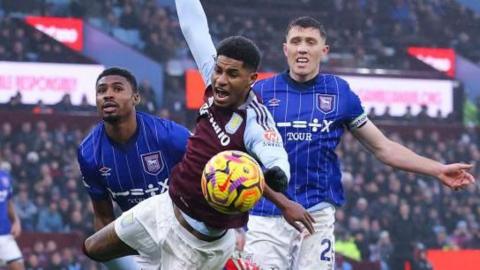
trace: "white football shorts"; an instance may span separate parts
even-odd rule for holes
[[[283,216],[257,216],[251,215],[249,219],[247,232],[245,249],[247,256],[262,269],[283,270],[334,270],[334,246],[335,242],[334,233],[335,209],[332,205],[327,207],[310,213],[316,221],[314,224],[315,234],[309,235],[307,231],[300,233],[293,227],[287,223]]]
[[[115,220],[115,230],[120,239],[129,246],[138,251],[140,255],[136,261],[144,270],[157,269],[182,270],[189,269],[210,269],[214,270],[223,268],[224,264],[233,253],[235,246],[235,234],[233,230],[228,230],[224,236],[217,240],[210,242],[199,240],[183,227],[176,218],[173,211],[173,204],[167,191],[161,194],[148,198],[122,214],[120,217]]]
[[[0,266],[5,265],[11,262],[22,259],[22,255],[20,250],[12,234],[8,234],[6,235],[0,235]]]

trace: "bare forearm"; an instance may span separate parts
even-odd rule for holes
[[[285,205],[286,201],[287,203],[289,199],[283,194],[279,192],[277,192],[272,189],[267,185],[265,185],[263,196],[269,200],[276,205],[279,209],[283,209]]]
[[[391,141],[385,150],[379,152],[375,156],[382,162],[395,168],[407,171],[436,177],[440,174],[442,165],[441,163],[436,161],[419,155],[402,145],[398,143]]]
[[[96,231],[97,231],[104,227],[113,221],[115,218],[112,201],[109,199],[105,199],[107,200],[102,200],[92,201],[93,206],[94,218],[94,226]]]
[[[20,219],[19,219],[17,214],[16,213],[14,208],[14,204],[10,201],[9,200],[8,207],[8,216],[12,224],[13,223],[20,223]]]

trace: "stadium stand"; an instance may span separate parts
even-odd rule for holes
[[[325,23],[332,48],[326,67],[357,67],[407,69],[427,69],[404,54],[407,45],[453,47],[460,54],[480,64],[480,16],[453,0],[426,1],[388,0],[336,0],[316,1],[262,0],[258,1],[236,0],[226,9],[222,0],[209,0],[204,3],[210,18],[210,29],[216,42],[231,34],[242,34],[254,39],[260,46],[264,54],[263,71],[281,71],[285,66],[280,45],[284,37],[283,30],[290,18],[300,15],[314,15]],[[76,159],[76,147],[95,121],[94,108],[86,103],[77,107],[70,104],[67,97],[57,105],[23,104],[20,93],[0,108],[0,165],[10,170],[15,180],[15,204],[25,232],[21,241],[27,266],[31,269],[100,269],[80,255],[78,241],[93,231],[91,205],[83,188]],[[347,204],[336,213],[338,242],[339,265],[357,261],[376,262],[386,267],[394,254],[409,256],[426,248],[441,249],[480,249],[480,192],[478,184],[460,193],[452,192],[429,179],[394,171],[376,161],[348,134],[337,150],[343,161],[344,181]],[[166,65],[165,101],[171,107],[161,108],[154,101],[154,91],[145,81],[140,88],[143,99],[139,109],[187,123],[183,107],[183,70],[193,65],[179,29],[175,12],[168,7],[159,6],[155,0],[61,1],[16,1],[4,0],[1,6],[0,27],[0,61],[90,63],[94,61],[68,49],[60,43],[24,24],[20,17],[26,15],[66,16],[79,17]],[[446,119],[442,121],[423,114],[393,118],[387,114],[379,115],[372,111],[369,115],[394,139],[424,155],[448,162],[455,161],[476,162],[480,157],[478,127],[465,127]],[[479,176],[480,170],[477,163],[473,175]],[[87,111],[91,116],[75,115]],[[48,235],[52,232],[64,234]]]
[[[343,253],[346,258],[368,261],[387,261],[392,252],[409,252],[411,245],[420,242],[429,248],[452,249],[480,248],[480,191],[476,185],[461,193],[453,193],[430,179],[416,177],[410,174],[396,172],[374,160],[349,134],[339,148],[339,155],[343,158],[344,181],[348,204],[337,211],[337,223],[340,241],[350,242],[355,254],[350,251]],[[0,132],[0,158],[3,167],[10,167],[16,183],[16,203],[25,232],[65,232],[77,234],[81,237],[92,232],[92,211],[86,193],[83,189],[78,168],[75,159],[75,149],[96,118],[92,117],[65,115],[32,115],[28,112],[21,113],[0,112],[0,118],[10,120],[2,124]],[[460,127],[411,124],[405,125],[382,125],[391,137],[425,155],[448,161],[460,160],[472,161],[480,159],[479,140],[476,129],[464,129]],[[406,224],[398,221],[404,208],[410,213]],[[476,167],[473,175],[480,173],[480,168]],[[409,231],[404,228],[411,223]],[[414,226],[419,223],[429,226]]]

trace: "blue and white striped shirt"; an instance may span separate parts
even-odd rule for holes
[[[127,143],[119,144],[113,141],[107,136],[103,122],[99,123],[82,142],[78,149],[78,160],[82,174],[84,184],[92,200],[101,200],[110,197],[119,204],[122,211],[126,211],[148,197],[167,191],[168,187],[168,177],[172,168],[180,161],[185,152],[188,138],[190,133],[186,128],[171,121],[162,119],[148,114],[137,112],[137,131]]]
[[[306,208],[311,208],[323,202],[339,205],[344,203],[340,166],[335,150],[346,127],[352,129],[360,127],[367,121],[367,117],[356,94],[351,90],[347,82],[336,76],[328,74],[320,74],[309,82],[299,83],[291,79],[286,71],[271,78],[259,81],[254,86],[254,90],[261,98],[264,104],[273,115],[277,128],[282,136],[284,144],[288,154],[291,170],[291,178],[287,194],[292,199],[301,204]],[[253,208],[252,215],[280,215],[281,213],[274,204],[264,198]]]

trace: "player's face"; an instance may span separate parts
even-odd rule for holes
[[[139,98],[138,94],[134,92],[130,83],[123,76],[115,75],[109,75],[101,78],[96,85],[96,103],[98,112],[105,122],[115,123],[132,115],[135,111],[135,106],[138,102]]]
[[[290,74],[294,80],[301,82],[307,81],[315,77],[319,73],[321,60],[328,54],[329,46],[325,44],[325,39],[322,38],[319,30],[311,27],[306,28],[295,26],[290,29],[288,33],[283,47],[284,53],[287,58]]]
[[[212,77],[212,81],[214,102],[217,106],[235,108],[243,104],[249,91],[251,86],[255,81],[258,74],[243,66],[243,61],[236,60],[222,55],[218,56]]]

